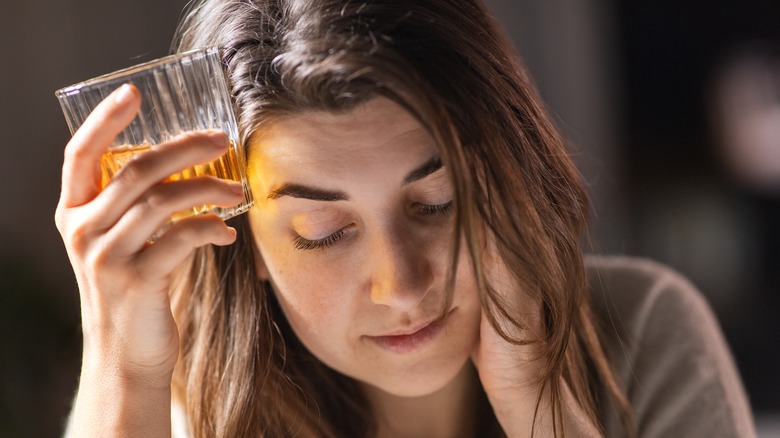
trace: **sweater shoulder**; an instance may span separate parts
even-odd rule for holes
[[[633,407],[640,435],[644,437],[664,436],[721,437],[755,436],[752,416],[744,389],[733,359],[716,319],[705,298],[689,280],[670,268],[650,260],[624,257],[590,257],[586,261],[594,310],[601,323],[605,348]],[[615,418],[609,418],[604,423],[615,423]]]

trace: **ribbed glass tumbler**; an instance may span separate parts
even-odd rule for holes
[[[101,166],[103,188],[118,170],[136,156],[189,131],[220,130],[226,132],[231,144],[228,153],[216,160],[184,170],[169,177],[166,182],[206,175],[242,182],[244,189],[244,200],[239,206],[224,208],[211,205],[195,206],[190,210],[178,212],[171,218],[171,222],[189,216],[211,212],[225,219],[241,214],[252,206],[253,200],[247,179],[244,148],[240,141],[232,105],[218,48],[207,48],[170,56],[108,74],[58,90],[55,94],[59,101],[72,134],[76,132],[95,107],[117,88],[126,83],[134,83],[141,95],[141,107],[139,113],[127,128],[118,135],[102,159]]]

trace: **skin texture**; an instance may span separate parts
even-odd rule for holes
[[[187,182],[160,183],[169,175],[181,169],[216,158],[227,150],[227,139],[222,133],[191,133],[129,163],[101,192],[99,161],[115,136],[132,120],[140,105],[140,96],[133,86],[123,86],[97,107],[65,148],[61,197],[54,217],[64,242],[79,285],[84,343],[81,380],[68,431],[69,436],[165,436],[170,434],[170,386],[172,371],[178,355],[178,337],[168,297],[171,273],[196,247],[206,244],[226,245],[235,241],[235,232],[213,215],[182,220],[151,246],[147,240],[174,212],[198,204],[234,205],[240,202],[239,185],[206,177]]]
[[[381,436],[454,436],[467,430],[473,422],[471,400],[480,382],[508,436],[528,436],[539,390],[531,383],[538,370],[531,348],[511,345],[499,337],[482,314],[466,253],[460,258],[452,304],[445,308],[444,292],[453,228],[452,212],[446,205],[453,199],[445,169],[430,165],[437,152],[425,130],[397,105],[379,97],[344,114],[306,113],[275,122],[250,144],[250,180],[257,203],[249,213],[252,232],[262,257],[257,276],[272,281],[281,305],[294,330],[306,347],[327,365],[361,382],[378,416]],[[132,120],[141,103],[137,91],[128,85],[106,99],[67,145],[64,159],[62,193],[55,217],[80,287],[84,344],[82,375],[68,431],[69,436],[166,436],[170,434],[170,383],[180,344],[167,296],[173,271],[198,245],[226,245],[235,241],[235,231],[214,216],[191,217],[178,222],[153,244],[147,240],[174,212],[200,204],[234,205],[242,201],[241,185],[210,178],[164,183],[160,181],[181,169],[216,158],[227,150],[227,140],[221,133],[190,133],[127,164],[103,191],[99,191],[99,160],[115,135]],[[536,328],[533,307],[520,297],[488,240],[485,250],[489,276],[512,305]],[[544,397],[537,423],[538,436],[550,436],[550,417]],[[375,337],[413,333],[419,334],[387,343]],[[301,199],[314,188],[331,200]]]
[[[444,167],[414,182],[404,182],[412,172],[438,156],[431,138],[417,121],[391,101],[378,98],[345,114],[313,112],[278,121],[250,146],[249,179],[258,204],[250,213],[251,228],[266,266],[259,272],[270,276],[281,305],[297,336],[314,355],[337,371],[397,396],[419,396],[434,392],[453,379],[468,360],[477,338],[481,310],[466,256],[461,257],[452,305],[445,309],[445,287],[454,217],[451,209],[443,210],[452,200],[452,191]],[[372,337],[414,331],[441,317],[443,310],[448,315],[435,337],[403,353],[380,346]],[[328,201],[298,198],[294,195],[268,196],[289,183],[343,194],[345,199]],[[342,236],[328,245],[309,249],[296,249],[296,236],[311,240]]]
[[[468,428],[474,389],[478,384],[472,361],[505,429],[529,432],[538,393],[535,382],[537,364],[530,347],[517,347],[501,339],[483,316],[466,249],[460,256],[452,304],[444,309],[446,281],[454,219],[452,209],[441,209],[452,200],[452,189],[444,167],[414,181],[409,178],[438,155],[431,137],[414,118],[389,99],[376,98],[345,113],[309,112],[271,123],[250,143],[249,179],[258,204],[249,213],[253,234],[264,264],[258,267],[260,279],[271,281],[283,310],[299,340],[319,359],[336,370],[361,382],[379,415],[384,433],[397,436],[452,436]],[[377,336],[412,332],[445,313],[442,329],[419,344],[398,349],[384,347],[372,339]],[[489,276],[500,291],[518,290],[491,245],[485,248]],[[516,294],[506,294],[508,301],[533,327],[538,328],[532,305]],[[323,199],[306,199],[318,191]]]

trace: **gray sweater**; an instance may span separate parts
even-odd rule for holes
[[[669,437],[755,437],[756,433],[748,401],[734,362],[715,318],[703,297],[692,284],[674,271],[651,261],[621,257],[590,257],[585,260],[590,280],[595,311],[603,317],[607,349],[633,408],[640,438]],[[619,418],[605,411],[601,416],[609,437],[620,436]]]

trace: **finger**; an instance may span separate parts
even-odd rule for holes
[[[118,254],[132,254],[142,249],[151,236],[170,220],[174,213],[191,210],[194,206],[213,205],[221,207],[235,206],[243,200],[243,186],[239,183],[222,180],[211,177],[201,177],[187,180],[159,184],[143,195],[111,229],[108,234]]]
[[[232,244],[236,238],[236,230],[228,226],[218,217],[214,215],[205,215],[185,219],[176,223],[153,244],[149,245],[138,257],[139,269],[150,278],[161,278],[168,275],[181,263],[188,257],[195,248],[208,244],[213,244],[222,246]]]
[[[227,137],[222,131],[189,132],[169,142],[164,143],[132,160],[121,169],[94,202],[96,210],[101,212],[100,220],[94,225],[99,229],[107,229],[114,225],[125,213],[149,189],[168,177],[185,169],[214,160],[225,153],[229,145]]]
[[[62,179],[62,192],[60,202],[63,207],[68,208],[81,205],[93,199],[100,191],[100,159],[114,139],[134,118],[140,106],[140,96],[136,87],[125,83],[100,103],[88,117],[65,148]]]

